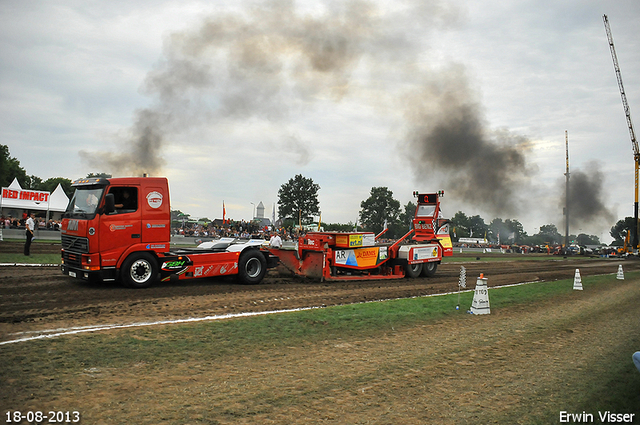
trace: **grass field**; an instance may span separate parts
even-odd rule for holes
[[[33,254],[30,256],[26,256],[21,253],[0,253],[0,263],[19,264],[23,263],[26,264],[61,264],[61,258],[60,254]]]
[[[455,310],[457,294],[351,305],[291,313],[212,322],[110,331],[0,346],[3,415],[7,409],[79,410],[85,423],[210,423],[516,423],[539,424],[557,423],[559,408],[573,413],[604,411],[629,414],[640,411],[640,375],[631,362],[630,353],[640,349],[639,274],[630,272],[622,283],[612,275],[583,278],[584,292],[573,291],[571,281],[540,283],[490,290],[491,316],[476,316],[465,314],[474,294],[462,293],[459,312]]]
[[[25,256],[23,252],[24,240],[10,239],[6,239],[0,242],[0,246],[2,249],[0,253],[0,263],[15,263],[38,264],[61,264],[60,247],[60,241],[42,240],[36,239],[31,243],[31,256]]]

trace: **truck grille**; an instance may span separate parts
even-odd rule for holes
[[[88,253],[89,249],[88,238],[83,238],[65,235],[61,235],[61,244],[63,251],[63,256],[64,264],[73,268],[81,268],[82,264],[82,253]]]
[[[61,244],[62,248],[66,251],[72,251],[78,253],[89,253],[89,244],[87,238],[74,237],[76,236],[61,235]]]
[[[67,251],[63,251],[63,256],[64,264],[68,266],[69,267],[79,269],[82,267],[82,259],[81,254],[77,254],[72,252]]]

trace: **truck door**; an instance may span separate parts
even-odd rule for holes
[[[111,267],[115,266],[123,251],[132,245],[137,244],[141,242],[141,231],[140,190],[138,186],[109,186],[108,192],[114,195],[116,209],[113,213],[101,215],[100,224],[100,248],[103,267]]]
[[[146,244],[147,249],[168,250],[170,243],[170,208],[168,196],[168,191],[166,187],[149,185],[144,184],[141,188],[142,192],[140,197],[141,201],[140,208],[142,219],[142,242]]]

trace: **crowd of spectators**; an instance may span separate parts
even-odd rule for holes
[[[269,240],[274,234],[278,234],[283,241],[297,240],[300,235],[300,230],[297,228],[289,228],[269,226],[261,226],[251,222],[242,221],[224,225],[217,225],[210,223],[206,225],[198,223],[186,223],[172,229],[172,235],[177,236],[194,237],[202,240],[229,237],[245,239],[260,239]]]
[[[26,221],[28,217],[26,211],[21,218],[9,216],[0,216],[0,227],[6,229],[20,229],[24,230]],[[59,230],[60,226],[60,221],[52,219],[47,220],[42,217],[35,217],[34,219],[37,225],[36,229],[49,230]]]
[[[611,256],[621,255],[618,251],[619,247],[611,246],[592,246],[572,245],[568,247],[559,244],[543,245],[534,245],[530,246],[513,244],[509,245],[487,244],[474,244],[453,242],[454,249],[461,248],[470,248],[491,250],[495,252],[516,253],[522,254],[535,253],[542,253],[552,255],[586,255]]]

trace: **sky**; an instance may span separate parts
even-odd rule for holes
[[[402,205],[414,200],[412,193],[445,190],[442,206],[445,215],[452,216],[458,211],[483,217],[488,224],[495,217],[520,220],[528,234],[537,234],[541,225],[554,224],[564,234],[565,140],[569,141],[571,234],[588,233],[610,242],[609,230],[616,221],[633,214],[634,182],[632,147],[602,17],[608,15],[632,117],[640,115],[640,4],[637,0],[603,1],[488,0],[380,1],[56,1],[0,1],[0,139],[30,176],[78,179],[90,173],[105,172],[118,176],[149,174],[169,177],[172,207],[196,217],[221,218],[223,201],[229,219],[250,219],[260,201],[271,216],[280,186],[299,173],[317,183],[322,222],[352,223],[373,187],[387,186]]]

